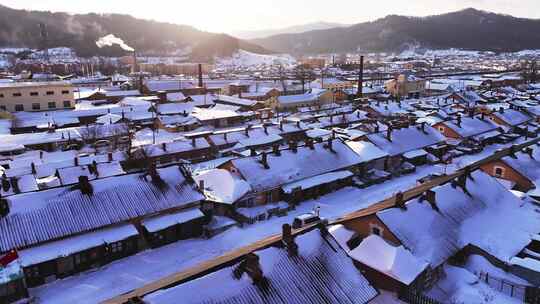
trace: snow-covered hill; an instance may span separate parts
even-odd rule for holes
[[[286,54],[278,55],[267,55],[257,54],[242,50],[238,50],[232,57],[228,58],[216,58],[216,65],[218,66],[225,67],[229,66],[242,67],[246,67],[268,65],[266,66],[277,65],[290,66],[296,64],[296,60],[291,56]]]

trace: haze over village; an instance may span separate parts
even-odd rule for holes
[[[392,0],[375,3],[276,1],[256,3],[243,0],[153,3],[9,0],[0,2],[0,304],[137,304],[282,303],[459,304],[540,303],[540,72],[540,15],[537,1],[457,1],[437,4],[414,0],[405,4]]]

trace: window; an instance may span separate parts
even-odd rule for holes
[[[369,224],[370,228],[371,234],[377,235],[382,237],[383,231],[384,229],[378,225],[374,224]]]
[[[7,111],[7,109],[5,105],[0,105],[0,110],[5,111]]]
[[[75,265],[80,265],[86,262],[87,260],[86,255],[79,253],[74,256],[74,261]]]
[[[441,132],[441,133],[445,131],[445,128],[441,126],[438,127],[439,132]]]
[[[33,103],[32,106],[32,110],[40,110],[40,104],[38,103]]]
[[[63,89],[62,94],[66,95],[70,93],[70,91],[68,90],[64,90]]]
[[[4,98],[4,94],[0,94],[0,98]]]
[[[63,102],[64,108],[68,108],[71,107],[71,102],[68,100],[67,100]]]
[[[26,277],[31,278],[36,278],[40,276],[39,266],[34,266],[25,269],[25,273]]]
[[[24,105],[20,104],[16,104],[18,105],[15,105],[15,111],[24,111]]]
[[[122,242],[115,242],[117,243],[111,243],[110,245],[112,254],[113,253],[119,253],[123,251],[123,249]]]
[[[12,96],[15,97],[20,97],[23,95],[20,93],[13,93]]]
[[[38,92],[30,92],[30,96],[38,96],[39,95]]]
[[[48,91],[47,90],[46,95],[54,95],[54,91]]]
[[[505,171],[503,167],[499,167],[498,166],[494,167],[494,176],[497,177],[503,177]]]
[[[48,108],[51,109],[55,109],[56,107],[56,102],[48,102]]]

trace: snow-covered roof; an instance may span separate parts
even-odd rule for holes
[[[424,131],[420,125],[416,126],[411,126],[407,128],[397,129],[392,130],[391,135],[391,140],[388,140],[387,136],[387,132],[380,132],[367,135],[368,139],[380,149],[386,152],[391,156],[399,155],[411,151],[427,147],[445,141],[444,137],[436,130],[430,126],[424,124]]]
[[[252,100],[240,98],[232,96],[224,95],[217,95],[217,98],[214,100],[219,103],[220,101],[229,104],[240,106],[245,106],[250,107],[256,104],[258,102]]]
[[[509,156],[503,157],[501,160],[517,171],[524,176],[537,185],[537,187],[540,187],[540,148],[533,146],[532,159],[527,153],[519,152],[515,153],[516,158]]]
[[[304,103],[317,102],[322,95],[327,92],[327,90],[319,89],[312,89],[311,91],[303,94],[293,95],[289,95],[279,96],[278,98],[278,102],[285,105],[289,104]]]
[[[327,173],[309,178],[284,185],[282,188],[285,193],[292,193],[296,189],[306,190],[317,186],[337,181],[345,179],[350,177],[354,175],[353,173],[347,170],[342,170],[344,171],[339,171]]]
[[[331,236],[326,236],[315,230],[296,237],[295,241],[298,246],[298,257],[291,257],[285,249],[277,247],[272,247],[254,252],[259,258],[260,266],[270,288],[264,289],[253,283],[247,274],[242,274],[239,279],[234,279],[233,272],[238,266],[237,264],[220,269],[197,279],[186,282],[177,286],[147,295],[142,299],[149,304],[170,304],[177,303],[180,297],[185,304],[206,303],[307,303],[317,302],[332,304],[366,303],[376,296],[377,292],[355,267],[350,259]]]
[[[492,131],[498,128],[498,126],[486,117],[487,118],[483,120],[477,117],[471,117],[463,115],[461,118],[461,122],[459,126],[456,121],[446,121],[442,123],[451,129],[459,135],[464,138],[466,138],[478,135]]]
[[[25,247],[114,224],[120,223],[131,219],[200,201],[205,197],[188,183],[176,165],[157,170],[161,180],[152,182],[151,176],[146,174],[132,174],[89,181],[93,189],[93,195],[85,195],[75,187],[65,187],[15,195],[6,198],[10,207],[10,212],[7,216],[0,219],[0,251],[6,251],[15,248]]]
[[[522,124],[531,120],[531,117],[519,111],[511,109],[506,109],[502,112],[494,112],[491,114],[500,119],[511,126],[516,126]]]
[[[332,140],[332,151],[327,147],[327,143],[320,143],[314,144],[314,150],[307,147],[299,147],[296,153],[291,150],[282,150],[280,156],[272,154],[267,154],[267,161],[269,168],[265,169],[261,162],[261,156],[241,158],[237,159],[231,161],[234,166],[251,186],[256,191],[271,189],[286,184],[330,172],[346,169],[362,162],[361,158],[349,148],[341,140]]]
[[[96,247],[124,240],[130,237],[138,235],[137,229],[131,224],[111,227],[72,237],[70,237],[60,240],[33,247],[19,251],[20,260],[23,267],[34,265],[48,261],[54,260],[60,257],[66,257],[72,254]]]
[[[370,142],[362,141],[345,141],[346,145],[357,154],[359,155],[363,162],[367,162],[385,157],[389,155],[388,153],[380,149],[376,146]]]
[[[224,169],[211,169],[211,170],[199,172],[193,178],[198,184],[202,181],[204,181],[204,189],[200,189],[208,199],[216,202],[223,203],[232,204],[241,198],[251,190],[250,186],[247,182]]]
[[[141,220],[141,223],[146,229],[148,232],[153,233],[170,227],[179,224],[185,223],[195,219],[201,218],[205,216],[198,208],[194,208],[187,210],[183,210],[176,212],[168,214],[160,215],[150,218]]]
[[[466,187],[471,196],[462,191],[460,187],[454,188],[450,183],[432,189],[436,194],[436,204],[439,211],[434,210],[427,201],[415,199],[408,203],[405,210],[394,208],[376,213],[379,218],[414,256],[436,267],[447,260],[451,256],[469,244],[477,246],[502,261],[507,262],[531,242],[531,235],[540,233],[540,216],[534,212],[534,207],[523,203],[493,178],[480,171],[475,171],[467,180]]]
[[[393,278],[404,284],[409,285],[425,270],[428,265],[427,263],[419,260],[408,250],[401,246],[394,246],[389,244],[383,239],[376,235],[371,235],[361,241],[359,246],[350,251],[349,254],[353,259]]]

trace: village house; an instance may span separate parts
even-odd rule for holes
[[[61,109],[71,109],[75,106],[74,93],[73,87],[70,83],[61,81],[55,82],[32,82],[0,83],[0,111],[17,112],[27,111],[31,112],[36,111],[49,111]]]
[[[368,303],[379,294],[362,273],[355,270],[351,260],[324,226],[292,234],[290,225],[284,225],[282,236],[276,242],[263,247],[257,247],[227,263],[219,264],[210,271],[203,270],[188,280],[172,286],[166,286],[141,298],[146,304],[170,304],[177,303],[180,296],[185,303],[215,302],[213,301],[260,303],[269,302],[283,304],[292,302],[307,303],[314,301],[335,304]],[[219,288],[208,288],[208,286],[229,286],[225,289]],[[201,294],[199,290],[207,290]],[[237,254],[233,251],[232,256]]]
[[[31,287],[39,285],[108,263],[112,261],[135,253],[144,248],[146,242],[156,246],[178,239],[196,236],[202,232],[203,214],[192,210],[198,207],[204,197],[187,178],[179,166],[156,169],[152,166],[147,173],[137,173],[93,180],[89,181],[87,177],[81,176],[77,185],[66,188],[60,187],[39,192],[26,193],[9,196],[0,200],[6,211],[0,217],[0,252],[18,251],[27,286]],[[174,227],[176,233],[171,234],[170,227]],[[29,205],[35,206],[29,209]]]
[[[538,161],[540,156],[540,149],[529,147],[522,151],[516,151],[511,155],[488,163],[481,166],[481,169],[486,173],[496,178],[508,188],[517,190],[525,193],[536,188],[540,180],[540,162]]]
[[[343,227],[352,232],[337,232],[348,236],[339,242],[348,248],[349,254],[366,276],[376,287],[396,291],[406,288],[421,291],[429,289],[444,275],[444,263],[451,259],[462,259],[471,254],[482,255],[494,265],[508,269],[504,264],[509,264],[531,244],[533,235],[537,234],[540,228],[531,226],[537,219],[524,220],[515,216],[523,211],[519,209],[519,199],[507,190],[494,179],[482,172],[476,171],[468,174],[464,174],[455,181],[427,190],[423,195],[408,202],[403,201],[401,193],[396,195],[396,207],[361,216],[344,222]],[[514,241],[495,244],[491,238],[507,238],[511,236]],[[520,276],[519,267],[511,266],[508,271]]]
[[[469,116],[461,115],[457,115],[455,119],[447,120],[436,123],[432,126],[447,138],[460,140],[469,139],[482,143],[486,143],[493,142],[497,137],[501,135],[500,127],[489,119],[487,117],[483,112],[482,114],[476,116],[468,115]]]
[[[353,173],[356,167],[362,162],[361,158],[340,140],[336,139],[316,144],[308,140],[305,146],[299,146],[294,142],[290,143],[290,148],[282,150],[275,145],[271,154],[264,151],[259,155],[234,159],[219,166],[218,169],[225,169],[235,178],[230,180],[245,180],[251,190],[235,203],[236,212],[241,208],[247,208],[248,210],[240,210],[249,212],[248,208],[261,207],[265,208],[256,208],[260,213],[267,214],[267,205],[275,205],[271,209],[283,210],[288,208],[287,204],[283,205],[279,202],[286,201],[293,205],[310,197],[317,197],[325,193],[331,192],[344,186],[351,184]],[[207,209],[213,209],[220,213],[224,211],[214,204]],[[259,214],[250,213],[248,218],[258,218]],[[314,162],[318,166],[313,166]]]
[[[511,132],[522,134],[529,131],[528,123],[533,119],[526,114],[520,111],[513,109],[506,109],[501,107],[496,111],[494,111],[489,114],[490,119],[497,124],[506,128]]]
[[[388,93],[395,97],[401,98],[405,98],[407,97],[411,98],[415,97],[417,98],[424,93],[426,84],[426,80],[410,75],[405,75],[403,74],[396,77],[395,79],[387,81],[385,84],[385,88]]]
[[[424,123],[416,125],[412,125],[405,128],[395,128],[390,125],[385,131],[372,133],[365,136],[365,139],[376,145],[380,149],[388,154],[384,164],[384,170],[388,172],[399,174],[401,172],[407,172],[410,167],[422,165],[428,163],[428,154],[429,148],[445,141],[445,138],[435,129]]]
[[[293,95],[288,95],[280,96],[268,106],[281,111],[290,110],[298,109],[296,108],[325,104],[334,102],[334,97],[332,92],[327,90],[321,89],[312,89],[308,92],[303,94]]]

